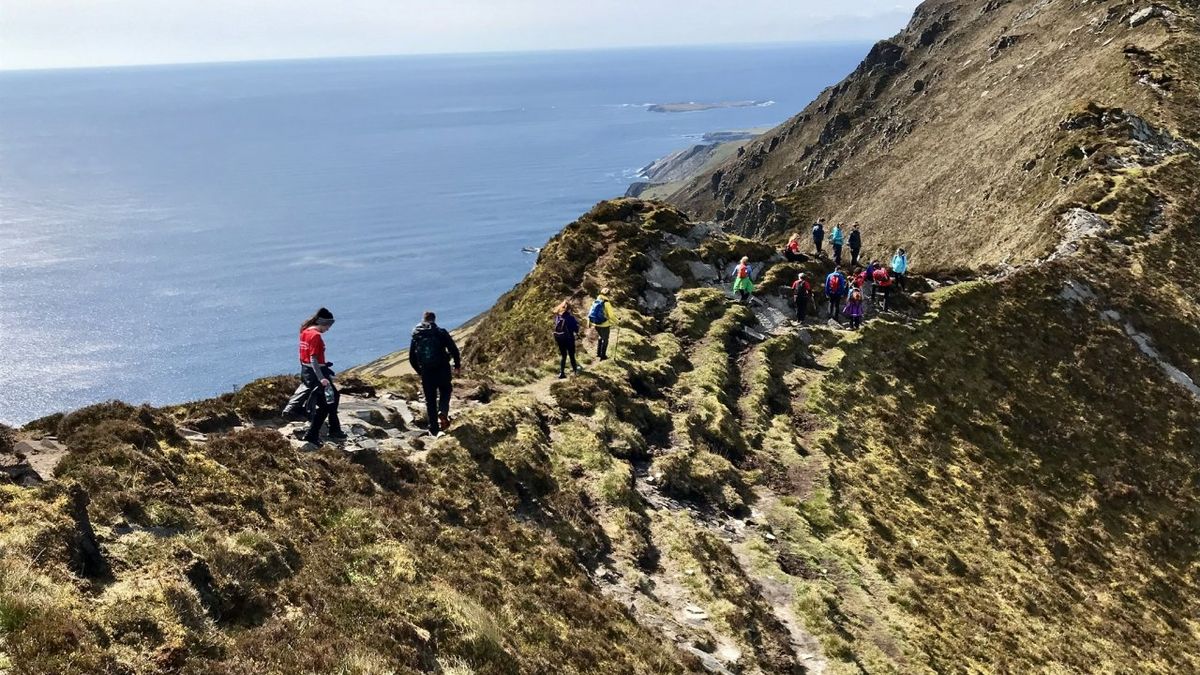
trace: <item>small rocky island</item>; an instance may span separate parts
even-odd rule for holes
[[[695,112],[716,109],[752,107],[764,107],[775,102],[768,100],[746,100],[744,101],[734,101],[703,103],[699,102],[687,102],[654,104],[646,107],[650,112],[669,113]]]

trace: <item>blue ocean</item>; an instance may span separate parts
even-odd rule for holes
[[[640,167],[711,132],[778,124],[853,69],[870,45],[843,44],[402,57],[46,71],[0,72],[0,321],[5,347],[0,354],[0,420],[10,424],[112,398],[163,405],[214,395],[260,376],[293,371],[298,323],[322,304],[338,317],[326,341],[337,370],[403,347],[422,310],[435,309],[442,325],[453,327],[486,309],[529,270],[535,259],[521,249],[540,245],[598,200],[621,195]],[[678,113],[649,112],[647,103],[770,100],[768,105]]]

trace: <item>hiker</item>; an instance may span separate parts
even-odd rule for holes
[[[812,237],[814,244],[815,254],[819,257],[823,255],[822,246],[824,235],[824,218],[819,218],[812,228]]]
[[[891,264],[892,271],[894,275],[896,284],[902,292],[904,291],[905,281],[908,268],[908,262],[907,255],[904,248],[898,248],[892,259]]]
[[[798,279],[791,285],[797,321],[803,323],[806,317],[809,299],[812,291],[811,283],[808,279],[808,274],[803,272],[798,275]]]
[[[861,289],[855,288],[850,293],[844,312],[850,319],[851,328],[856,330],[860,327],[863,315],[863,295]]]
[[[861,290],[864,288],[867,279],[865,271],[860,266],[855,266],[852,274],[850,278],[850,283],[852,287]]]
[[[874,272],[880,266],[877,260],[871,260],[865,270],[865,278],[864,293],[869,285],[870,289],[870,293],[873,301],[876,288],[875,290],[874,277]]]
[[[733,290],[738,294],[740,302],[745,305],[749,303],[749,297],[753,293],[754,289],[753,281],[751,277],[752,273],[748,257],[742,257],[740,262],[734,270],[734,275]]]
[[[800,252],[800,233],[794,233],[789,239],[783,253],[786,259],[790,262],[798,262],[803,261],[807,258]]]
[[[337,414],[340,396],[333,382],[332,364],[327,362],[323,336],[335,322],[333,315],[328,309],[322,307],[300,326],[299,353],[301,368],[300,376],[302,384],[307,388],[307,406],[311,411],[308,428],[303,437],[306,449],[315,449],[321,445],[320,433],[322,426],[328,422],[328,439],[337,442],[345,441],[347,437],[340,427],[340,422]]]
[[[435,436],[449,428],[450,422],[448,416],[452,390],[451,365],[453,360],[453,375],[461,373],[461,357],[457,346],[448,331],[437,326],[435,312],[425,311],[422,322],[413,329],[409,350],[409,363],[420,377],[425,398],[429,432]]]
[[[610,304],[607,299],[609,288],[604,288],[597,296],[587,316],[588,321],[595,329],[597,333],[597,358],[602,361],[608,359],[608,349],[611,329],[614,322],[614,314]]]
[[[555,310],[553,333],[560,355],[560,366],[559,379],[566,379],[565,368],[568,356],[570,360],[573,372],[577,374],[581,370],[576,359],[576,343],[579,333],[579,324],[574,314],[569,300],[564,300]]]
[[[837,321],[841,303],[847,292],[847,281],[839,266],[835,266],[834,270],[826,277],[824,291],[829,304],[829,318]]]
[[[835,225],[830,235],[830,240],[833,250],[833,258],[835,265],[841,265],[841,256],[844,239],[843,231],[840,223]]]
[[[873,302],[876,298],[876,292],[882,292],[883,298],[882,311],[887,311],[888,309],[891,289],[893,284],[893,278],[885,266],[880,266],[875,269],[871,298]]]
[[[850,265],[853,267],[858,265],[862,244],[859,222],[855,222],[849,235],[848,242],[852,257]]]

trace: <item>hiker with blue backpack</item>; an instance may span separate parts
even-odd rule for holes
[[[602,361],[608,359],[608,350],[611,331],[614,321],[614,313],[607,297],[610,289],[604,288],[597,296],[590,309],[587,318],[589,323],[597,331],[597,358]]]
[[[842,299],[847,295],[848,289],[848,284],[845,276],[839,267],[835,266],[834,270],[826,277],[824,291],[829,304],[829,318],[838,321],[839,313],[841,306]]]
[[[559,379],[566,379],[565,368],[568,357],[571,363],[572,371],[577,374],[581,370],[576,359],[576,343],[579,333],[579,324],[575,317],[569,300],[564,300],[555,310],[553,333],[554,338],[559,350],[560,358],[560,364]]]
[[[754,290],[754,286],[752,278],[752,271],[750,266],[748,257],[742,257],[740,263],[735,267],[734,274],[734,279],[732,289],[738,294],[740,302],[744,305],[749,303],[749,299]]]
[[[461,373],[461,357],[457,345],[448,331],[438,326],[434,312],[426,311],[420,324],[414,328],[409,349],[409,363],[420,377],[425,398],[429,432],[435,436],[449,428],[450,423],[448,415],[452,390],[451,365],[453,360],[453,375]]]

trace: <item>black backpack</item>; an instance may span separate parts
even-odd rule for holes
[[[414,335],[412,349],[421,368],[439,365],[444,359],[444,351],[436,329],[417,331]]]

